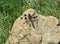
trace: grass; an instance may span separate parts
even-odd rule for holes
[[[0,0],[0,44],[5,44],[6,41],[9,35],[9,33],[15,20],[26,10],[30,8],[33,8],[34,9],[39,13],[43,15],[45,15],[50,16],[50,15],[54,16],[60,20],[60,1],[58,0]]]

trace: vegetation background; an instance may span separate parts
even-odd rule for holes
[[[49,15],[47,16],[51,15],[57,17],[60,21],[60,0],[0,0],[0,44],[5,44],[6,41],[9,35],[9,33],[15,20],[26,10],[30,8],[33,8],[34,9],[39,13],[43,15]]]

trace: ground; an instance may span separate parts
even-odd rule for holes
[[[59,19],[60,22],[60,1],[58,0],[0,0],[0,44],[4,44],[6,41],[9,35],[9,33],[12,27],[15,20],[26,10],[30,8],[32,8],[36,10],[39,14],[43,15],[47,16],[46,15],[50,16],[50,15],[54,16]]]

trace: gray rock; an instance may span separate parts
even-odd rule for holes
[[[60,26],[57,26],[58,22],[58,19],[52,16],[44,16],[39,14],[33,9],[29,9],[23,13],[15,22],[11,30],[10,35],[8,39],[5,44],[57,44],[59,42],[60,38]]]

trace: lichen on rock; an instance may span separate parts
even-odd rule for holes
[[[58,26],[57,27],[58,21],[59,20],[55,17],[51,16],[44,16],[39,14],[33,9],[29,9],[23,13],[22,14],[15,22],[11,30],[10,35],[8,39],[5,44],[58,44],[58,43],[60,40],[60,25]]]

